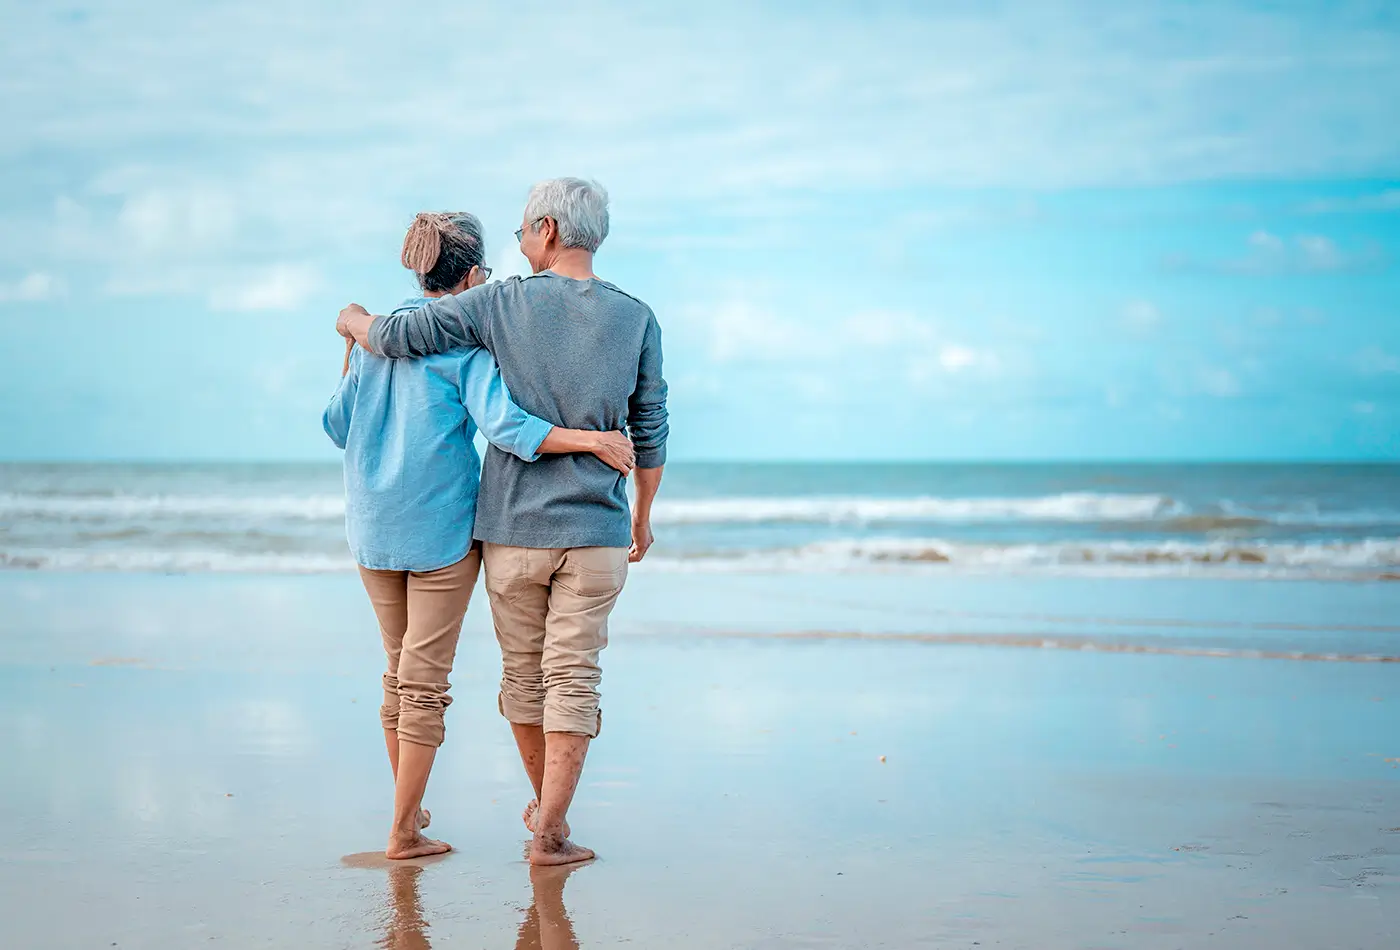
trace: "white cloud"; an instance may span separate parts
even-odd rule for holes
[[[160,3],[93,9],[80,24],[36,8],[9,18],[0,52],[27,67],[3,84],[0,111],[15,154],[172,141],[237,165],[252,147],[289,142],[299,153],[288,160],[325,170],[327,153],[368,155],[370,142],[399,145],[394,168],[377,161],[367,181],[387,170],[456,175],[464,182],[524,180],[548,167],[582,167],[646,194],[763,192],[774,187],[1126,184],[1252,175],[1362,174],[1395,168],[1400,142],[1390,109],[1400,72],[1392,36],[1359,16],[1308,16],[1226,2],[1198,7],[1182,17],[1166,2],[1105,6],[1097,2],[906,7],[898,19],[838,5],[779,10],[735,2],[647,9],[607,1],[576,11],[554,4],[425,4],[409,19],[374,3],[325,1],[276,6]],[[439,35],[490,36],[467,55],[386,59],[381,51],[416,45],[424,22]],[[563,110],[551,84],[520,81],[534,63],[561,61],[587,95]],[[1260,102],[1289,101],[1286,120]]]
[[[1123,309],[1122,318],[1124,324],[1130,331],[1140,334],[1147,334],[1156,330],[1162,322],[1162,314],[1156,306],[1146,300],[1136,300],[1128,303]]]
[[[736,296],[715,305],[692,305],[681,312],[677,327],[690,351],[702,351],[717,364],[761,363],[795,365],[817,369],[818,375],[807,378],[829,378],[834,371],[869,375],[866,386],[912,385],[923,390],[953,377],[985,379],[1003,375],[1004,361],[994,349],[950,339],[933,320],[908,311],[892,310],[861,311],[845,318],[833,319],[818,306],[805,308],[800,321],[753,301],[764,296],[761,289],[748,296]],[[793,391],[801,389],[807,402],[830,395],[829,389],[818,392],[809,384],[792,384]]]
[[[960,343],[946,342],[938,345],[930,351],[910,353],[906,361],[908,380],[914,385],[923,387],[954,376],[965,377],[969,376],[990,377],[997,375],[1002,367],[1002,362],[998,354],[989,349],[978,348]]]
[[[0,283],[0,302],[35,302],[49,299],[57,295],[60,290],[60,285],[52,275],[42,272],[33,272],[12,283]]]
[[[966,186],[993,188],[972,202],[945,194],[890,216],[918,229],[1011,224],[1043,218],[1041,203],[993,190],[1143,184],[1257,176],[1363,175],[1400,166],[1400,124],[1390,121],[1400,70],[1393,35],[1359,16],[1315,17],[1230,3],[1199,6],[1183,18],[1166,2],[906,6],[896,17],[836,4],[782,10],[736,2],[648,7],[605,1],[580,10],[528,0],[507,6],[429,2],[408,19],[364,0],[268,5],[222,2],[194,5],[159,1],[130,7],[96,5],[75,20],[31,4],[7,18],[0,55],[24,66],[0,76],[0,199],[10,209],[32,194],[31,156],[59,155],[53,194],[0,218],[0,256],[42,229],[57,253],[122,269],[93,278],[155,285],[140,260],[267,268],[282,260],[322,260],[385,241],[420,207],[465,206],[513,226],[528,181],[564,171],[595,175],[613,186],[619,221],[630,214],[634,225],[612,239],[756,247],[755,232],[781,239],[799,207],[821,209],[844,197]],[[440,35],[491,36],[467,55],[393,58],[383,50],[415,47],[425,21]],[[565,110],[551,84],[520,81],[540,61],[563,61],[585,95]],[[1303,269],[1343,269],[1355,256],[1315,241],[1288,250]],[[676,225],[708,214],[735,226],[676,237]],[[512,247],[495,245],[501,276],[525,269]],[[1259,102],[1290,101],[1286,122]],[[56,226],[44,205],[65,204]]]
[[[1363,375],[1371,376],[1400,373],[1400,356],[1389,353],[1378,346],[1368,346],[1354,355],[1353,362],[1357,370]]]
[[[1344,270],[1348,267],[1348,261],[1331,239],[1315,235],[1305,235],[1297,237],[1297,242],[1302,268],[1308,271],[1320,272]]]
[[[1346,198],[1320,199],[1304,204],[1301,209],[1306,213],[1318,214],[1337,213],[1366,213],[1400,211],[1400,188],[1392,188],[1375,193]]]
[[[116,219],[118,234],[125,250],[143,253],[185,256],[202,251],[215,250],[230,239],[236,227],[236,215],[233,197],[215,189],[198,187],[190,189],[161,188],[141,191],[124,197]]]
[[[320,282],[319,274],[312,268],[293,265],[278,265],[258,273],[249,274],[241,281],[223,286],[213,291],[209,299],[210,307],[216,310],[249,311],[290,310],[299,307],[317,290]]]
[[[830,344],[819,336],[813,327],[783,316],[746,300],[730,300],[711,307],[690,307],[685,316],[686,320],[697,325],[706,340],[710,356],[718,362],[761,361],[788,361],[804,357],[810,358],[830,352]]]
[[[1240,394],[1241,388],[1240,384],[1234,373],[1225,368],[1213,366],[1204,366],[1197,369],[1197,381],[1199,390],[1205,394],[1219,398],[1229,398]]]
[[[1377,407],[1375,403],[1364,401],[1353,404],[1352,410],[1355,414],[1362,415],[1370,415],[1375,413]]]
[[[1260,369],[1257,363],[1247,360],[1233,367],[1222,366],[1199,354],[1169,354],[1158,361],[1156,369],[1161,392],[1175,399],[1187,399],[1203,395],[1220,399],[1232,398],[1241,394],[1244,388],[1240,376],[1257,376]]]
[[[846,319],[843,324],[841,334],[845,345],[864,348],[907,347],[925,345],[936,339],[937,331],[932,322],[905,311],[876,310],[857,313]]]
[[[1181,254],[1166,261],[1171,269],[1213,271],[1222,273],[1253,276],[1275,276],[1289,274],[1353,273],[1383,270],[1390,262],[1381,248],[1373,244],[1346,251],[1330,238],[1314,234],[1303,234],[1286,239],[1268,231],[1260,230],[1250,235],[1247,242],[1249,250],[1242,256],[1215,260],[1198,260]]]
[[[978,352],[968,347],[955,344],[949,344],[940,348],[938,354],[938,361],[944,370],[951,373],[955,373],[978,364],[983,358]]]

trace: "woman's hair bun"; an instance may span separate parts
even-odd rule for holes
[[[441,253],[443,236],[452,226],[449,215],[432,212],[422,212],[417,214],[405,237],[401,259],[404,266],[420,276],[432,271]]]

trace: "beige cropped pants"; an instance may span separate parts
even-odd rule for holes
[[[511,723],[542,726],[545,732],[561,732],[596,737],[601,727],[599,654],[607,644],[607,621],[627,577],[628,549],[600,547],[548,549],[514,547],[487,543],[483,546],[486,584],[504,664],[498,707]]]
[[[438,748],[444,740],[444,712],[451,702],[449,681],[463,619],[481,568],[481,550],[476,546],[465,558],[453,565],[430,572],[383,571],[360,568],[360,573],[380,626],[388,667],[382,678],[384,695],[380,713],[385,730],[396,730],[401,740]]]

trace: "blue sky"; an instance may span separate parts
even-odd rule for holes
[[[498,274],[523,270],[512,235],[530,181],[563,173],[598,177],[613,193],[613,228],[597,270],[650,302],[664,325],[676,460],[761,458],[1400,458],[1400,16],[1391,4],[919,3],[497,4],[232,3],[54,4],[3,0],[5,28],[0,44],[0,320],[9,370],[0,378],[0,458],[335,458],[318,420],[339,369],[333,315],[349,299],[383,310],[413,288],[397,257],[403,230],[417,209],[466,209],[484,217]]]

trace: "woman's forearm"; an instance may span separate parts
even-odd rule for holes
[[[600,432],[565,428],[554,426],[538,448],[539,454],[565,454],[579,452],[592,453],[599,445]]]
[[[570,429],[555,426],[541,443],[536,451],[541,454],[589,453],[624,475],[630,473],[635,464],[635,449],[625,433]]]

